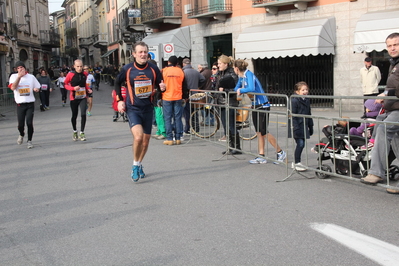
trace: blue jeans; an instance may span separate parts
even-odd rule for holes
[[[183,105],[183,100],[170,101],[163,100],[163,111],[164,119],[165,123],[166,135],[167,140],[173,140],[173,137],[175,137],[175,140],[180,140],[180,139],[183,134],[183,127],[182,118],[183,110],[182,103]],[[174,130],[175,132],[172,131]]]
[[[294,154],[295,163],[300,163],[301,161],[301,155],[303,150],[305,146],[305,139],[301,138],[295,138],[296,144],[297,144],[296,147]]]

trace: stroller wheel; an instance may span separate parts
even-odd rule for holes
[[[389,179],[392,180],[398,180],[399,178],[399,166],[394,165],[391,165],[390,169],[389,167]]]
[[[326,165],[321,165],[321,167],[317,167],[317,169],[318,169],[325,172],[332,172],[332,170],[330,166]],[[330,175],[325,173],[317,172],[316,171],[316,176],[321,179],[324,179],[330,177]]]

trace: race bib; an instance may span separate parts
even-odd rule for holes
[[[136,97],[141,98],[147,98],[151,96],[152,90],[152,84],[151,80],[146,80],[142,81],[135,81],[134,84]]]
[[[30,94],[30,88],[26,86],[25,86],[21,85],[23,86],[18,86],[18,91],[21,97],[22,96],[29,96]]]
[[[75,99],[82,99],[86,98],[86,91],[85,87],[80,87],[78,91],[75,91]]]
[[[41,84],[41,89],[43,90],[47,90],[48,89],[48,85],[46,84]]]

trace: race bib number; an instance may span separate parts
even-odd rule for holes
[[[151,80],[145,80],[143,81],[136,81],[134,82],[135,90],[136,97],[141,98],[147,98],[151,96],[152,90],[152,84]]]
[[[75,99],[82,99],[86,98],[86,91],[85,87],[80,87],[78,91],[75,91]]]
[[[29,87],[21,86],[18,88],[18,91],[21,97],[22,96],[29,96],[30,94],[30,89]]]
[[[41,84],[41,89],[43,90],[47,90],[48,89],[48,85],[46,84]]]

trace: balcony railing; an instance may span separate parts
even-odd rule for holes
[[[80,48],[82,46],[89,46],[93,44],[93,38],[91,37],[81,37],[83,38],[79,38],[79,44]]]
[[[40,41],[42,46],[56,48],[60,47],[60,35],[53,30],[40,30]]]
[[[144,0],[141,7],[142,13],[142,24],[155,24],[164,23],[177,24],[181,24],[182,10],[181,0]]]
[[[99,48],[106,47],[108,44],[108,35],[105,33],[100,33],[97,35],[93,36],[93,46],[97,48]]]
[[[129,10],[124,11],[126,12],[125,16],[123,20],[122,25],[124,25],[125,29],[129,30],[130,31],[142,31],[144,30],[144,26],[142,22],[142,17],[129,17]]]
[[[205,15],[210,13],[215,14],[222,13],[220,14],[232,13],[232,0],[215,0],[211,1],[207,0],[190,0],[189,2],[189,6],[187,7],[187,11],[189,15],[189,17],[194,17],[200,15]]]

